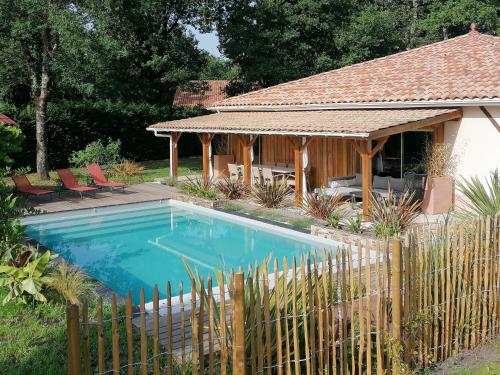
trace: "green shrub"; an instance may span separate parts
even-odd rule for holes
[[[228,177],[226,177],[217,182],[216,189],[221,193],[228,199],[239,199],[246,195],[248,192],[246,185],[244,185],[242,181],[238,179],[234,180]]]
[[[18,126],[8,126],[0,123],[0,163],[10,164],[13,163],[12,155],[20,151],[23,138],[21,130]]]
[[[412,223],[419,214],[421,203],[413,198],[415,193],[406,192],[402,195],[398,196],[390,189],[387,198],[382,197],[378,199],[372,193],[371,200],[370,211],[371,219],[374,225],[373,228],[375,235],[379,237],[392,237],[401,235]]]
[[[328,225],[334,228],[339,228],[340,226],[340,222],[342,218],[342,214],[339,210],[335,210],[330,214],[326,220]]]
[[[110,166],[119,163],[121,160],[120,152],[121,144],[120,140],[113,141],[109,138],[107,146],[100,140],[89,143],[83,150],[75,151],[70,155],[69,161],[72,166],[77,168],[84,167],[88,164],[94,163],[98,163],[102,166]]]
[[[269,184],[261,183],[256,184],[252,187],[251,194],[252,199],[263,206],[269,208],[276,208],[282,206],[286,198],[291,195],[292,189],[287,185],[286,181],[273,184]]]
[[[218,197],[217,193],[214,189],[213,179],[206,180],[202,178],[196,178],[192,179],[187,176],[187,181],[181,185],[181,190],[187,193],[199,197],[214,200]]]
[[[491,172],[488,178],[483,182],[477,177],[472,177],[468,179],[463,178],[458,180],[457,185],[460,192],[469,200],[465,202],[465,211],[461,215],[470,216],[488,216],[493,217],[500,212],[500,179],[499,170],[497,169]]]
[[[350,217],[347,221],[347,228],[353,233],[359,234],[363,232],[362,223],[362,217],[359,213],[354,216]]]
[[[131,182],[132,178],[140,174],[144,169],[144,167],[132,161],[127,160],[123,160],[123,161],[117,164],[112,165],[109,169],[109,173],[110,173],[112,177],[118,180],[126,182]]]
[[[305,201],[306,213],[312,216],[322,220],[326,220],[347,201],[345,199],[342,195],[336,194],[332,195],[320,194],[313,194],[309,193],[306,197]]]
[[[50,250],[41,254],[36,251],[27,250],[20,259],[18,264],[8,265],[0,265],[0,287],[4,287],[8,289],[8,293],[3,300],[3,304],[13,301],[20,303],[28,303],[33,301],[44,302],[48,301],[42,291],[49,283],[50,279],[46,274],[46,268],[49,261],[55,257],[51,255]]]
[[[68,262],[63,261],[56,266],[49,274],[49,278],[48,287],[57,293],[58,297],[67,303],[74,304],[81,304],[83,298],[88,295],[91,290],[91,285],[86,275],[77,267],[68,265]]]

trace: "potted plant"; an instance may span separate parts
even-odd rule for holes
[[[215,153],[214,158],[214,177],[216,178],[229,177],[228,164],[234,163],[234,155],[229,152],[229,135],[225,135],[221,134],[215,138],[215,145],[214,149]]]
[[[435,143],[427,145],[424,160],[424,165],[427,175],[425,186],[424,196],[422,204],[422,209],[425,214],[441,214],[446,213],[454,206],[454,180],[452,176],[453,162],[450,154],[449,145],[440,143]]]

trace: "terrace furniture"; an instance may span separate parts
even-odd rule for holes
[[[241,167],[235,164],[228,164],[228,169],[230,178],[232,181],[236,181],[240,179],[242,177],[241,168]]]
[[[93,180],[96,185],[102,187],[109,187],[111,191],[118,188],[125,189],[126,185],[125,183],[108,181],[101,168],[99,164],[95,163],[94,164],[90,164],[86,166],[86,167],[90,174]]]
[[[262,182],[262,177],[260,168],[256,166],[252,166],[252,176],[254,184],[261,184]]]
[[[55,191],[44,189],[38,189],[32,186],[28,179],[25,175],[17,175],[13,174],[10,176],[13,181],[15,185],[17,190],[22,193],[38,196],[42,196],[51,194]]]
[[[315,189],[315,193],[321,193],[329,195],[338,194],[351,197],[352,198],[354,192],[362,192],[362,187],[361,174],[355,174],[357,175],[331,178],[328,181],[328,187],[323,189]],[[387,176],[385,177],[374,175],[372,182],[372,192],[376,195],[387,197],[389,192],[389,186],[392,189],[394,194],[399,195],[404,194],[405,191],[410,190],[405,187],[405,179]]]
[[[79,193],[82,199],[84,193],[93,191],[95,193],[97,190],[97,188],[87,186],[79,185],[76,179],[70,169],[58,169],[57,173],[61,180],[64,186],[68,189]]]

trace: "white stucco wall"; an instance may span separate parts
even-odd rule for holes
[[[467,177],[474,176],[485,177],[493,170],[497,168],[500,170],[500,133],[485,115],[479,107],[464,107],[462,120],[445,123],[445,142],[451,145],[453,158],[456,162],[455,173],[455,178],[460,176]],[[494,118],[500,123],[500,107],[487,106],[487,109]]]

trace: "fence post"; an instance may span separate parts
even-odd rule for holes
[[[244,272],[237,272],[234,279],[235,284],[234,305],[234,332],[233,353],[233,375],[245,375],[245,336],[244,315],[245,311],[244,294]]]
[[[401,239],[395,239],[392,241],[391,284],[392,310],[392,336],[394,341],[393,344],[394,346],[392,352],[396,357],[392,360],[393,366],[393,374],[400,374],[400,361],[401,359],[399,350],[401,342],[401,285],[402,287],[401,278],[401,267],[402,269],[401,257],[402,253],[401,248]]]
[[[79,313],[79,309],[77,305],[72,304],[67,306],[66,311],[67,322],[68,350],[68,375],[81,375],[80,352],[80,340]]]

